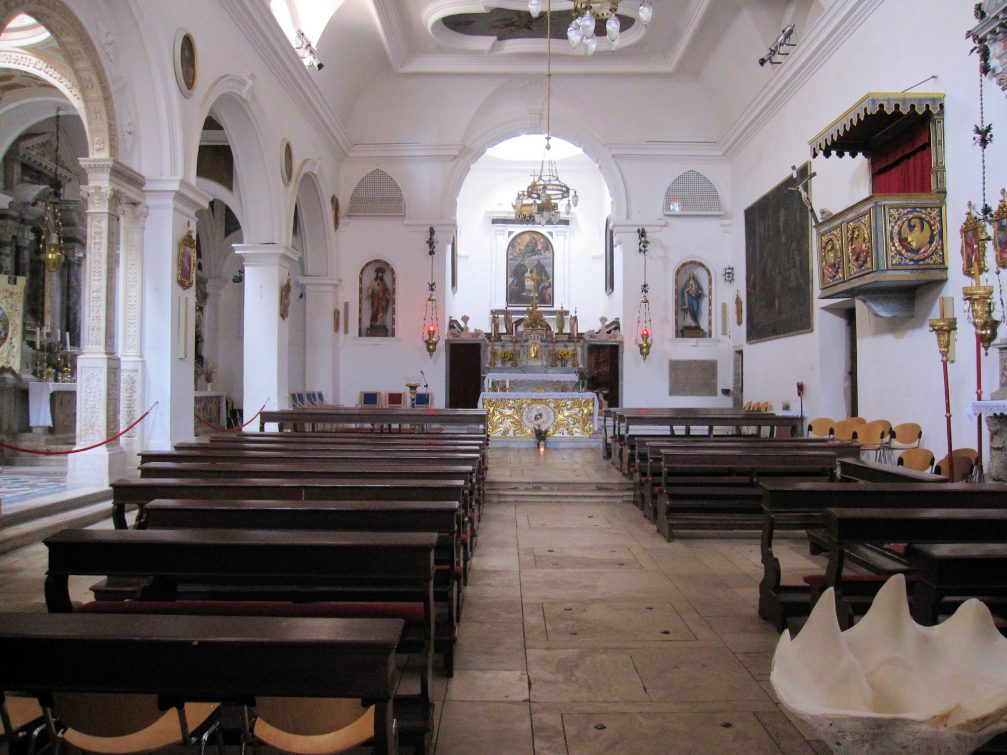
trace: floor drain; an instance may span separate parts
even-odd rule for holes
[[[604,724],[600,723],[596,724],[595,724],[593,728],[597,730],[604,730],[607,728]]]
[[[720,725],[723,728],[728,729],[733,727],[733,724],[730,722],[721,722]]]

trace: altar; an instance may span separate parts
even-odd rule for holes
[[[483,392],[479,399],[479,407],[487,411],[487,429],[490,437],[523,438],[534,439],[536,429],[544,429],[548,437],[567,438],[588,438],[597,430],[598,400],[595,393],[565,392]]]

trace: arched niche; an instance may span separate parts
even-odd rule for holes
[[[365,216],[388,217],[405,216],[405,202],[401,188],[392,176],[380,168],[375,168],[365,175],[356,183],[350,198],[348,216]]]
[[[328,243],[331,226],[330,219],[321,190],[317,174],[313,171],[304,170],[297,183],[297,192],[294,206],[299,217],[303,271],[307,276],[327,276],[329,271]]]
[[[712,338],[714,324],[713,311],[713,279],[710,270],[703,262],[694,259],[683,262],[675,271],[675,338]]]
[[[359,297],[358,336],[363,337],[394,337],[396,332],[396,276],[394,268],[386,260],[374,259],[365,264],[361,269],[359,279]]]

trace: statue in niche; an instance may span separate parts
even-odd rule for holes
[[[385,260],[373,260],[365,265],[360,274],[360,290],[359,336],[364,337],[387,337],[394,336],[395,322],[394,310],[395,294],[395,271]]]
[[[676,336],[682,338],[706,338],[711,336],[711,276],[708,269],[701,263],[693,261],[681,265],[676,272]]]
[[[685,307],[688,317],[687,325],[696,327],[700,327],[699,319],[700,305],[701,301],[704,296],[704,292],[694,271],[689,273],[688,279],[683,286],[683,295]]]

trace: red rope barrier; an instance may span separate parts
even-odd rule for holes
[[[264,409],[268,401],[268,399],[252,417],[237,428],[228,428],[222,427],[205,419],[194,413],[195,419],[202,424],[212,429],[217,432],[239,432],[247,426],[258,417]]]
[[[126,428],[115,435],[103,441],[81,448],[66,450],[57,450],[59,451],[33,449],[20,447],[0,442],[0,447],[19,452],[50,456],[61,455],[67,455],[91,450],[108,444],[116,440],[127,433],[143,421],[153,410],[160,402],[156,402],[141,416]]]

